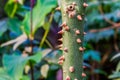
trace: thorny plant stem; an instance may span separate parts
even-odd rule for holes
[[[30,0],[30,8],[31,6],[30,15],[30,39],[29,37],[30,41],[31,51],[30,56],[33,55],[33,41],[32,43],[33,39],[33,32],[32,34],[33,30],[33,8],[34,0]],[[31,80],[34,80],[34,67],[31,61],[29,61],[30,67],[31,76]]]
[[[59,59],[61,60],[57,63],[62,63],[62,60],[61,59],[64,58],[63,65],[63,80],[83,80],[83,76],[85,75],[82,76],[83,71],[82,67],[83,61],[83,55],[84,49],[83,44],[84,30],[83,32],[84,20],[84,15],[85,7],[88,5],[83,3],[85,2],[83,1],[85,0],[60,0],[61,2],[61,6],[60,4],[62,14],[62,18],[63,24],[60,26],[62,26],[62,30],[59,32],[57,33],[62,34],[63,42],[62,47],[63,53],[63,57]],[[84,4],[84,6],[82,5]]]

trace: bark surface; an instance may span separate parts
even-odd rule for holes
[[[70,30],[69,31],[65,31],[63,35],[63,55],[65,56],[65,60],[63,64],[63,80],[68,80],[66,79],[68,75],[70,78],[70,80],[82,80],[82,76],[83,68],[82,70],[83,58],[83,51],[80,51],[79,49],[80,47],[83,48],[83,41],[84,33],[83,29],[84,23],[84,12],[85,8],[83,6],[84,0],[60,0],[61,2],[61,6],[60,4],[62,15],[62,20],[63,24],[65,21]],[[73,10],[76,12],[72,13],[75,15],[69,15],[71,14],[69,13],[73,11],[66,11],[67,7],[72,9],[73,8],[69,6],[74,5],[75,5],[75,9]],[[74,71],[72,72],[69,71],[70,67],[73,67],[74,69]],[[79,20],[77,17],[79,14],[82,18],[82,20]],[[80,34],[77,34],[76,31],[79,30],[80,32]],[[80,39],[81,41],[80,43],[76,41],[78,40],[76,39]],[[67,50],[68,51],[64,51],[65,47]],[[64,28],[63,29],[64,31]]]

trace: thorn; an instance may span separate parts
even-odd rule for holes
[[[64,48],[64,51],[67,52],[68,52],[68,48]]]
[[[82,77],[86,77],[86,74],[84,73],[82,73]]]
[[[73,11],[75,8],[75,6],[73,5],[69,5],[67,8],[68,11]]]
[[[65,12],[66,13],[68,13],[69,12],[67,8]]]
[[[67,26],[66,22],[64,22],[59,26],[63,27]]]
[[[63,50],[63,48],[59,48],[59,50]]]
[[[84,32],[82,33],[85,35],[88,33]]]
[[[63,71],[63,73],[66,73],[66,71]]]
[[[74,67],[72,65],[70,68],[69,66],[69,70],[71,73],[74,72]]]
[[[63,38],[60,38],[60,39],[57,40],[60,41],[62,42],[63,40]]]
[[[88,7],[88,4],[84,2],[83,5],[83,7],[86,7],[84,8]]]
[[[81,31],[77,30],[75,32],[77,35],[81,33],[79,32]]]
[[[79,15],[78,14],[77,19],[81,21],[82,19],[81,15]]]
[[[64,62],[65,58],[64,55],[60,57],[59,60],[63,60]]]
[[[66,80],[70,80],[70,77],[68,76],[67,75]]]
[[[77,43],[81,43],[81,40],[79,38],[75,41],[77,41]]]
[[[67,15],[65,14],[64,12],[63,16]]]
[[[58,48],[62,48],[64,46],[61,44],[56,47]]]
[[[59,34],[63,34],[65,32],[62,30],[57,33]]]
[[[83,69],[88,68],[85,66],[83,66]]]
[[[72,5],[76,6],[77,5],[76,2],[73,2]]]
[[[70,29],[67,25],[65,28],[66,31],[69,31]]]
[[[58,61],[58,64],[62,65],[64,61],[63,60],[59,60],[61,61]]]
[[[81,51],[83,51],[85,50],[81,47],[79,47],[80,52]]]
[[[76,12],[74,11],[73,11],[69,13],[69,18],[73,18],[75,16]]]
[[[60,9],[62,8],[58,7],[54,10],[62,10]]]
[[[75,78],[74,80],[79,80]]]
[[[87,50],[85,49],[87,48],[83,47],[84,50]]]

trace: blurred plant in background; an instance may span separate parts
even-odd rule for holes
[[[30,80],[31,76],[31,73],[35,73],[33,75],[33,76],[35,80],[62,80],[62,71],[61,66],[57,64],[58,59],[62,54],[62,52],[57,49],[57,45],[61,43],[60,42],[56,40],[58,39],[62,36],[57,34],[57,33],[60,29],[61,19],[61,15],[60,11],[54,11],[57,6],[57,0],[34,0],[32,14],[33,15],[32,20],[33,25],[32,23],[33,28],[32,33],[30,28],[31,24],[30,19],[31,21],[31,11],[30,0],[0,0],[0,46],[1,44],[0,51],[0,80]],[[84,28],[87,33],[85,37],[84,36],[85,40],[84,45],[86,49],[84,56],[84,64],[87,68],[86,67],[85,71],[87,75],[86,79],[89,80],[119,80],[120,78],[120,37],[119,39],[120,33],[120,29],[119,31],[120,23],[120,0],[90,0],[86,2],[88,2],[89,6],[86,11],[86,24]],[[34,64],[33,72],[32,72],[30,63],[31,61],[33,66]],[[32,50],[31,48],[31,38],[32,40],[33,48]],[[33,55],[30,55],[31,51],[33,51]]]

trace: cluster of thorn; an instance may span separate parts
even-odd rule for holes
[[[69,18],[73,18],[76,14],[75,6],[77,5],[74,1],[71,5],[67,6],[66,11],[65,11]],[[59,34],[64,34],[65,31],[69,31],[70,29],[66,22],[64,22],[61,24],[62,30],[57,33]],[[65,56],[64,55],[60,57],[58,62],[61,66],[65,60]],[[67,53],[68,52],[68,48],[66,46],[63,50],[63,45],[62,44],[57,47],[61,50],[62,50]],[[74,66],[70,66],[69,68],[69,72],[73,73],[75,70]],[[77,18],[80,22],[82,20],[82,16],[81,15],[77,15]],[[78,30],[75,30],[75,34],[77,35],[80,35],[80,33],[81,35],[80,30],[76,29]],[[77,38],[76,41],[79,45],[81,42],[82,42],[80,38]],[[83,52],[85,49],[86,48],[80,47],[79,46],[79,51]],[[66,80],[71,80],[70,76],[66,76]],[[83,3],[83,7],[87,7],[88,5],[89,4]],[[82,73],[82,77],[85,77],[87,75],[84,73]],[[60,39],[57,40],[60,41],[62,42],[63,40],[63,38],[60,38]],[[56,10],[60,10],[60,7],[59,7],[57,8],[56,9]],[[83,34],[85,35],[87,33],[84,32]],[[76,77],[74,80],[78,80]],[[84,65],[83,68],[86,68]],[[67,71],[63,71],[64,73]]]
[[[71,5],[67,6],[66,11],[64,11],[68,14],[69,18],[73,18],[76,14],[76,11],[75,6],[77,5],[74,1]]]

